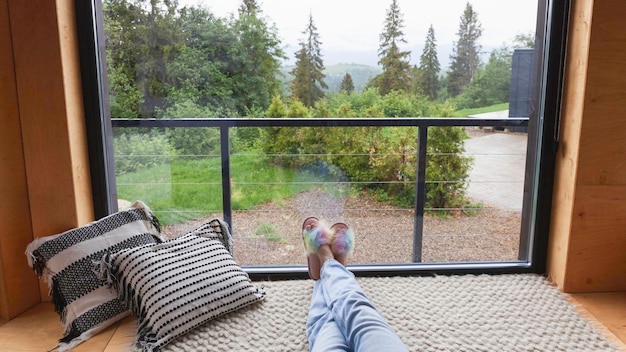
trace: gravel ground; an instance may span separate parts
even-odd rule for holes
[[[339,221],[345,222],[355,228],[356,238],[355,252],[349,261],[354,264],[367,263],[412,263],[414,211],[395,208],[378,202],[367,196],[337,198],[320,189],[301,193],[290,199],[272,203],[262,204],[251,210],[233,212],[234,258],[240,265],[301,265],[306,264],[300,229],[304,218],[311,215],[316,216],[330,224]],[[490,208],[480,210],[471,215],[458,214],[446,217],[425,215],[422,247],[422,262],[506,261],[516,260],[518,255],[521,215],[519,211],[507,211]],[[213,217],[209,217],[165,227],[164,232],[167,237],[174,237],[194,228]]]

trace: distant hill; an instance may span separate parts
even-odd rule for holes
[[[324,72],[326,76],[324,81],[328,86],[328,92],[338,92],[342,80],[345,74],[349,73],[351,76],[355,87],[355,91],[360,92],[364,89],[368,82],[374,77],[382,72],[381,68],[366,65],[356,64],[338,64],[326,66]],[[294,66],[286,66],[281,68],[281,72],[283,75],[282,79],[285,88],[288,92],[289,84],[293,78],[290,72],[293,70]]]

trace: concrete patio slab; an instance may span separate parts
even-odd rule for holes
[[[508,210],[522,210],[527,142],[528,134],[499,132],[487,133],[480,132],[471,134],[471,138],[465,141],[466,156],[474,157],[473,167],[470,172],[470,180],[467,193],[472,200],[481,204],[485,207],[493,207]]]

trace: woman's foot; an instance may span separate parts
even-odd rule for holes
[[[334,259],[334,254],[333,254],[330,246],[328,245],[323,245],[318,248],[316,255],[320,264],[320,269],[326,261],[330,259]]]
[[[323,247],[327,248],[330,253],[332,259],[332,253],[329,246],[332,240],[332,232],[320,223],[319,219],[315,217],[309,217],[304,220],[302,227],[302,235],[305,248],[308,254],[307,256],[309,276],[315,280],[319,280],[320,276],[320,270],[323,262],[319,253],[325,251]]]
[[[346,267],[348,255],[352,253],[354,248],[354,230],[344,223],[335,223],[330,228],[333,234],[333,239],[330,245],[330,248],[335,259]]]

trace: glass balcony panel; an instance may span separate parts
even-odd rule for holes
[[[235,127],[229,129],[229,155],[221,155],[220,129],[212,127],[128,128],[115,130],[115,154],[119,202],[142,200],[151,206],[164,225],[164,234],[168,237],[178,236],[215,217],[224,218],[224,196],[230,199],[235,259],[243,266],[283,266],[304,265],[305,257],[300,230],[304,217],[316,216],[330,224],[341,221],[355,228],[357,245],[351,264],[397,264],[518,261],[519,253],[527,134],[473,127],[433,126],[428,128],[425,180],[418,177],[418,127],[356,127]],[[222,157],[228,157],[230,176],[226,189],[222,183]],[[424,184],[425,203],[416,202],[416,185]],[[423,213],[423,229],[416,220]]]
[[[417,127],[285,127],[260,129],[259,134],[274,137],[265,147],[266,154],[233,152],[231,159],[233,174],[231,179],[233,211],[233,235],[235,239],[235,258],[243,265],[302,265],[306,263],[300,230],[303,219],[309,216],[317,216],[329,225],[338,221],[346,222],[355,229],[358,244],[351,262],[364,264],[381,263],[409,263],[411,259],[415,186]],[[239,127],[233,136],[235,147],[240,141],[234,135],[258,135],[249,131],[242,132]],[[249,170],[236,176],[234,170]]]
[[[442,179],[435,173],[428,173],[439,169],[434,168],[427,171],[427,192],[439,192],[449,194],[462,191],[465,197],[458,203],[428,204],[424,223],[423,262],[457,262],[514,261],[518,260],[522,214],[527,137],[526,133],[506,131],[502,129],[468,127],[464,129],[468,137],[464,142],[463,151],[434,151],[429,149],[428,159],[444,168],[454,163],[467,162],[469,167],[464,179]],[[451,127],[437,127],[443,130]]]
[[[221,162],[219,138],[219,128],[114,128],[114,151],[118,204],[122,207],[127,206],[136,200],[143,200],[158,217],[163,227],[164,234],[169,237],[177,236],[199,224],[202,218],[209,216],[222,217],[223,202],[222,193]]]

